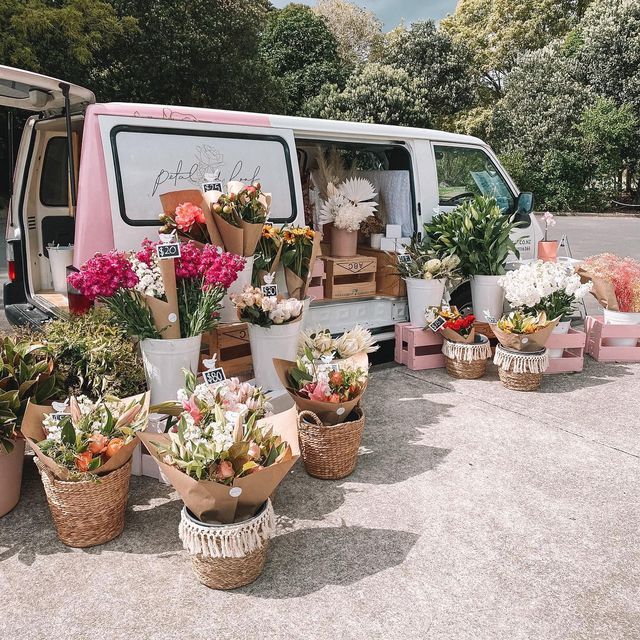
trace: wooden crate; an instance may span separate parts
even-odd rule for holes
[[[217,365],[223,368],[227,377],[237,376],[243,380],[247,380],[253,377],[252,360],[248,329],[246,323],[221,324],[211,332],[204,334],[202,340],[202,347],[200,371],[204,369],[202,360],[217,355]]]
[[[551,334],[546,345],[547,349],[555,349],[562,348],[564,349],[562,357],[554,358],[550,358],[550,363],[548,369],[544,372],[547,374],[574,372],[582,371],[584,362],[584,350],[587,337],[585,332],[570,328],[568,334]]]
[[[324,263],[326,275],[325,290],[325,297],[331,299],[349,299],[367,296],[376,295],[376,277],[377,263],[376,258],[357,255],[349,258],[321,257]]]
[[[617,325],[605,324],[602,316],[589,316],[585,319],[586,341],[586,350],[589,355],[599,362],[640,362],[640,325]],[[608,346],[603,344],[607,338],[636,338],[636,346]]]
[[[442,336],[438,333],[413,326],[409,323],[397,323],[395,327],[395,345],[394,360],[400,364],[405,364],[410,370],[421,370],[445,367],[444,357],[441,351],[443,342]]]
[[[406,297],[407,294],[405,282],[396,271],[397,265],[397,253],[388,254],[384,251],[372,249],[369,247],[358,246],[358,254],[369,257],[375,257],[377,260],[376,283],[376,293],[380,295],[385,295],[397,297]]]
[[[306,294],[314,299],[319,300],[324,298],[324,282],[326,277],[325,270],[325,264],[319,257],[315,262],[310,281],[309,287]]]

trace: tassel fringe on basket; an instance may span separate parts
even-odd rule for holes
[[[445,357],[462,362],[471,362],[477,360],[484,360],[491,357],[491,347],[488,340],[478,343],[459,343],[448,340],[444,340],[442,348],[442,352]]]
[[[276,525],[274,512],[270,499],[263,511],[253,518],[241,523],[226,525],[200,525],[187,515],[186,508],[183,508],[179,529],[179,535],[183,543],[183,547],[192,555],[201,555],[208,558],[241,558],[250,554],[263,546],[267,540],[275,535]]]
[[[494,357],[494,364],[508,371],[515,373],[526,373],[541,374],[549,367],[549,357],[546,349],[542,352],[535,353],[519,352],[504,349],[501,345],[498,345]]]

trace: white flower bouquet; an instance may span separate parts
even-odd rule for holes
[[[373,200],[377,194],[371,182],[362,178],[350,178],[336,185],[330,182],[327,186],[327,193],[328,199],[324,202],[320,211],[319,224],[333,223],[336,228],[351,232],[358,231],[363,222],[375,213],[378,204]]]
[[[360,354],[368,354],[378,350],[378,346],[370,331],[357,324],[353,329],[344,333],[336,339],[332,337],[329,329],[321,328],[301,333],[298,348],[298,356],[310,355],[312,360],[323,360],[330,361],[335,358],[348,359]]]
[[[301,316],[304,303],[296,298],[284,298],[280,296],[263,296],[261,289],[246,285],[240,293],[231,294],[231,299],[235,306],[240,320],[255,325],[265,327],[284,324],[297,321]]]

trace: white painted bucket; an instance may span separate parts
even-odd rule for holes
[[[184,376],[183,369],[188,369],[196,374],[200,358],[201,335],[195,337],[175,339],[145,339],[140,342],[145,373],[148,388],[151,392],[151,403],[155,404],[176,399],[178,390],[184,386]]]
[[[68,246],[49,246],[47,248],[52,276],[54,290],[59,293],[67,293],[66,271],[66,267],[73,264],[74,249],[72,244]]]
[[[570,319],[565,321],[560,321],[553,330],[552,334],[566,335],[569,331],[571,324]],[[547,349],[548,354],[549,358],[560,358],[563,356],[564,348],[556,348],[554,349]]]
[[[479,322],[486,322],[485,310],[498,321],[503,314],[504,296],[504,290],[498,283],[499,276],[478,275],[471,278],[471,290],[473,311],[475,316]]]
[[[445,286],[444,280],[438,279],[432,279],[428,280],[416,278],[405,278],[408,299],[410,323],[415,326],[424,327],[426,323],[425,318],[425,312],[428,307],[441,305]]]
[[[640,313],[615,311],[604,308],[604,323],[612,325],[640,325]],[[602,341],[604,346],[626,347],[635,347],[638,341],[637,338],[632,337],[630,338],[606,338]]]

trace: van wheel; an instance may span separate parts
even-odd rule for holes
[[[471,290],[469,282],[465,282],[454,290],[451,295],[451,304],[456,306],[461,313],[464,314],[472,313],[472,309]]]

